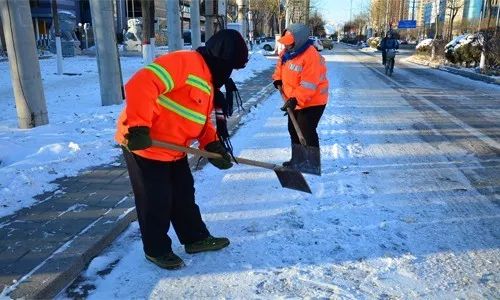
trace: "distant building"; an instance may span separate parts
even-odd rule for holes
[[[485,0],[464,0],[463,13],[463,18],[470,20],[472,20],[479,19],[483,5]]]

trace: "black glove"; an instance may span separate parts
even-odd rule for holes
[[[217,153],[223,156],[221,157],[223,158],[208,158],[209,162],[213,164],[216,167],[220,169],[228,169],[232,167],[233,163],[231,162],[231,158],[229,154],[224,147],[219,141],[214,141],[209,143],[205,146],[205,150],[210,152]]]
[[[291,98],[289,98],[280,109],[283,111],[287,112],[287,108],[289,108],[293,111],[297,105],[297,99],[293,97]]]
[[[282,89],[282,80],[277,80],[273,81],[273,84],[275,88],[279,90],[281,87]]]
[[[150,136],[150,128],[145,126],[138,126],[134,127],[130,127],[127,134],[125,135],[126,141],[126,146],[130,151],[141,150],[148,148],[152,146],[152,140]]]

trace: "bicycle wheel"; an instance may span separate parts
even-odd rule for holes
[[[390,63],[390,59],[387,59],[385,65],[385,73],[387,76],[389,71],[390,65],[389,67]]]
[[[391,59],[391,63],[390,67],[389,76],[393,76],[392,75],[394,69],[395,59],[393,59],[395,58]]]

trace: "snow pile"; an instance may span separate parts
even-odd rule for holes
[[[252,74],[261,70],[269,68],[275,65],[275,62],[272,60],[270,60],[264,56],[265,50],[258,50],[260,51],[249,52],[249,60],[245,68],[238,70],[234,70],[231,76],[236,83],[240,83],[249,78],[248,73]],[[268,79],[271,81],[271,78]]]

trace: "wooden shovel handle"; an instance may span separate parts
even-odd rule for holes
[[[291,120],[295,130],[298,136],[300,144],[304,146],[307,146],[307,144],[304,136],[303,135],[298,123],[291,109],[287,107],[287,112]],[[279,88],[280,93],[282,97],[285,101],[288,101],[285,96],[283,91],[282,88]]]
[[[189,147],[186,147],[166,142],[155,140],[151,143],[155,146],[163,148],[192,154],[197,155],[208,158],[223,158],[220,154],[198,149]],[[268,169],[273,170],[278,167],[277,165],[270,163],[258,161],[242,158],[236,157],[235,162],[247,165],[251,165],[254,166]]]

